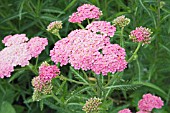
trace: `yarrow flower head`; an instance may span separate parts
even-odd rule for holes
[[[91,70],[98,74],[102,73],[103,75],[107,75],[108,72],[114,73],[117,71],[123,71],[126,67],[127,63],[125,60],[125,56],[126,54],[124,49],[122,48],[117,44],[110,44],[110,38],[103,35],[102,35],[94,33],[88,30],[73,30],[68,36],[68,37],[56,42],[55,47],[50,52],[51,59],[57,64],[60,61],[61,65],[65,65],[69,63],[76,69]]]
[[[102,102],[101,103],[101,99],[95,97],[93,98],[88,99],[82,109],[84,111],[87,113],[96,112],[98,112],[99,108],[99,106]]]
[[[145,27],[144,27],[140,26],[142,27],[138,27],[134,30],[130,32],[132,33],[129,35],[130,39],[134,40],[132,41],[135,42],[143,42],[141,43],[146,44],[150,43],[151,37],[150,36],[152,33],[150,29]]]
[[[27,65],[29,65],[29,61],[32,57],[37,56],[45,49],[45,47],[48,43],[47,39],[45,38],[38,38],[38,41],[36,37],[32,38],[29,42],[25,42],[29,40],[28,39],[25,34],[17,34],[15,35],[10,35],[4,38],[3,42],[7,47],[0,51],[1,58],[0,61],[0,78],[9,77],[11,76],[11,72],[13,72],[15,66],[19,65],[23,67]]]
[[[48,40],[46,38],[34,37],[35,38],[31,38],[28,42],[27,44],[28,46],[28,51],[30,52],[31,56],[37,58],[35,57],[39,57],[38,56],[42,51],[43,50],[46,48],[44,47],[48,45]]]
[[[124,110],[121,110],[117,113],[133,113],[128,109],[122,109]]]
[[[60,29],[62,29],[62,21],[53,21],[55,22],[51,22],[47,27],[47,31],[51,32],[52,34],[57,35],[58,34]]]
[[[46,94],[50,94],[52,91],[52,87],[53,87],[51,83],[51,80],[57,76],[58,74],[59,76],[60,71],[56,65],[50,65],[46,62],[43,62],[39,68],[39,76],[33,78],[32,81],[32,85],[34,88],[34,92],[32,98],[37,101],[40,100],[41,95]],[[40,98],[37,98],[38,97]]]
[[[5,46],[8,46],[17,45],[25,42],[28,41],[28,37],[27,39],[26,34],[16,34],[14,35],[9,35],[5,37],[2,41],[3,44],[4,42]]]
[[[51,81],[49,81],[45,82],[41,80],[40,76],[36,76],[38,77],[34,77],[32,80],[32,85],[34,88],[33,96],[32,97],[33,101],[37,101],[41,100],[42,95],[50,94],[52,91],[53,85],[52,87]]]
[[[145,94],[144,96],[143,94],[143,99],[142,99],[138,102],[138,106],[141,111],[149,111],[147,112],[152,111],[153,107],[154,108],[160,109],[164,104],[160,97],[155,96],[151,94]]]
[[[39,68],[39,74],[41,81],[45,82],[53,80],[51,79],[54,78],[58,75],[60,74],[60,72],[59,68],[55,65],[50,65],[46,62],[43,62]]]
[[[109,23],[111,22],[101,21],[95,21],[91,23],[92,24],[87,25],[86,29],[87,29],[93,32],[103,34],[103,35],[113,37],[116,30],[116,27],[113,26]]]
[[[77,12],[73,13],[69,18],[69,22],[76,23],[80,23],[86,19],[99,19],[99,18],[102,14],[102,13],[99,8],[93,5],[89,4],[85,4],[77,8]]]
[[[118,17],[112,21],[115,26],[117,25],[121,27],[125,27],[126,26],[130,23],[130,19],[129,18],[125,18],[125,16],[123,15]]]

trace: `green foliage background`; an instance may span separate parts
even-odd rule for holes
[[[137,45],[128,40],[128,36],[131,30],[135,29],[135,27],[144,26],[150,28],[153,32],[153,38],[152,43],[147,46],[143,46],[138,53],[138,58],[128,65],[128,69],[121,75],[122,79],[121,80],[123,84],[117,84],[118,88],[115,87],[111,89],[115,89],[110,96],[107,102],[103,102],[103,109],[107,108],[108,110],[103,110],[103,113],[115,113],[119,110],[128,107],[134,111],[137,111],[137,102],[141,99],[143,94],[150,93],[160,96],[164,101],[164,107],[160,110],[155,110],[154,113],[169,113],[170,111],[170,70],[170,0],[98,0],[0,0],[0,37],[1,41],[6,35],[25,33],[30,38],[36,36],[48,37],[49,44],[45,51],[39,56],[39,66],[43,60],[49,60],[49,51],[53,48],[54,44],[58,39],[57,37],[47,32],[46,27],[49,23],[56,20],[63,21],[63,28],[60,32],[61,37],[66,37],[71,30],[78,28],[78,26],[68,22],[68,16],[75,12],[77,7],[85,3],[94,4],[102,10],[103,14],[101,20],[111,21],[118,16],[123,15],[131,19],[131,23],[125,29],[126,47],[126,51],[130,53]],[[57,81],[56,88],[57,89],[63,88],[60,100],[64,102],[68,99],[68,95],[72,101],[67,106],[60,104],[49,98],[40,102],[31,102],[31,98],[33,91],[31,84],[31,80],[35,75],[30,71],[23,68],[17,67],[17,71],[13,72],[11,78],[0,79],[0,113],[24,113],[22,112],[33,113],[72,113],[81,113],[82,106],[89,97],[83,94],[83,92],[88,90],[88,87],[78,86],[73,83],[66,83]],[[72,76],[72,70],[67,67],[61,69],[64,75]],[[4,49],[4,46],[0,41],[0,49]],[[114,43],[120,43],[114,39],[110,39]],[[32,59],[30,63],[35,64],[35,59]],[[115,37],[117,40],[119,34],[117,31]],[[139,87],[133,85],[137,83]],[[75,91],[71,90],[70,87],[74,89]],[[135,89],[136,90],[130,90],[128,89]]]

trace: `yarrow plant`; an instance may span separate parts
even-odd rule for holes
[[[129,36],[131,43],[135,42],[133,46],[139,43],[133,53],[128,53],[127,48],[131,48],[131,46],[124,42],[129,41],[123,33],[130,23],[130,19],[123,15],[116,18],[111,22],[100,19],[102,12],[98,7],[90,4],[85,4],[77,8],[77,12],[75,12],[69,17],[68,21],[72,23],[77,23],[80,28],[73,30],[64,38],[60,36],[60,29],[62,29],[62,21],[53,21],[48,25],[46,30],[59,38],[59,39],[54,45],[50,45],[46,51],[50,58],[41,58],[44,60],[38,60],[39,56],[48,44],[47,38],[34,37],[30,39],[26,38],[26,34],[18,34],[6,36],[2,41],[2,42],[6,47],[0,51],[1,58],[0,61],[0,78],[10,77],[13,71],[15,71],[14,67],[18,66],[25,67],[25,69],[30,70],[35,74],[31,81],[33,89],[32,101],[41,101],[41,109],[43,104],[50,105],[51,108],[55,108],[59,112],[66,113],[79,111],[89,113],[105,112],[114,111],[110,106],[114,106],[113,101],[117,101],[113,97],[113,90],[116,89],[122,90],[123,89],[134,89],[142,84],[123,84],[123,79],[121,78],[128,69],[130,63],[135,59],[138,52],[142,45],[151,43],[151,38],[152,31],[148,28],[140,26],[130,32]],[[145,94],[138,104],[139,111],[136,113],[150,113],[155,108],[160,109],[164,104],[160,97],[155,96],[151,94]],[[131,109],[123,109],[117,113],[132,113]],[[82,25],[83,20],[87,20],[87,26],[85,21]],[[114,36],[117,35],[116,37],[120,37],[120,40]],[[73,105],[78,107],[72,108]],[[127,96],[125,92],[122,94]],[[87,102],[83,102],[86,98]],[[32,64],[29,62],[35,62],[36,62]],[[117,41],[110,41],[115,40]]]

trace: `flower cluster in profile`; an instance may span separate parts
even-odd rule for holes
[[[99,8],[93,5],[89,4],[85,4],[77,8],[77,12],[73,13],[69,18],[69,22],[76,23],[80,23],[85,20],[88,19],[99,19],[99,18],[102,14],[102,13]]]
[[[66,64],[69,63],[76,69],[91,70],[98,74],[102,73],[103,75],[107,75],[108,72],[114,73],[117,71],[123,71],[126,67],[127,63],[125,59],[126,53],[125,54],[125,49],[120,47],[118,44],[111,44],[110,41],[109,37],[99,34],[97,34],[88,30],[74,30],[69,34],[67,38],[64,38],[56,43],[54,47],[50,52],[51,59],[56,63],[60,62],[61,66]]]
[[[108,36],[113,37],[116,30],[116,26],[115,28],[114,26],[109,23],[111,22],[101,21],[95,21],[91,23],[92,24],[87,25],[86,29],[87,29],[93,32],[103,34],[106,36]]]
[[[92,113],[93,112],[97,113],[99,109],[99,105],[102,103],[100,98],[97,98],[96,97],[88,99],[82,109],[84,111],[87,113]]]
[[[29,65],[29,61],[32,57],[36,57],[44,50],[46,45],[48,44],[48,40],[45,38],[35,37],[31,39],[28,42],[28,39],[25,34],[17,34],[12,36],[13,35],[6,36],[2,42],[8,47],[6,47],[2,50],[0,52],[1,57],[0,62],[0,78],[9,77],[11,76],[11,72],[13,72],[15,66],[19,65],[23,67],[27,65]]]
[[[56,77],[56,76],[60,74],[60,72],[59,68],[55,65],[49,65],[47,62],[43,62],[39,68],[39,76],[34,77],[32,80],[32,84],[34,88],[33,99],[35,101],[37,101],[41,99],[41,95],[44,94],[50,94],[52,91],[52,87],[53,87],[51,83],[51,80]]]
[[[135,30],[131,31],[131,34],[129,36],[131,40],[132,38],[133,42],[140,42],[144,44],[146,44],[150,43],[151,37],[150,36],[152,33],[150,29],[145,27],[139,26],[141,27],[137,27]]]
[[[130,19],[129,18],[125,18],[125,16],[123,15],[118,17],[112,21],[115,26],[117,25],[118,26],[123,27],[127,26],[130,22]]]
[[[150,113],[154,108],[158,109],[162,108],[162,107],[164,104],[160,97],[152,95],[153,94],[144,94],[142,99],[138,102],[138,107],[140,111],[136,112],[139,113]],[[118,112],[119,113],[131,113],[129,109],[129,112],[127,112],[127,110],[128,109],[125,109]]]
[[[62,21],[53,21],[55,22],[51,22],[47,27],[47,31],[51,32],[52,34],[57,35],[58,34],[60,29],[62,29]]]

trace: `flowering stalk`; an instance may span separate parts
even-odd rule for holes
[[[121,73],[119,72],[117,72],[114,76],[113,75],[110,81],[108,81],[108,83],[104,86],[106,87],[110,85],[111,83],[111,86],[115,84],[117,80],[118,79],[114,79],[118,77],[117,76]],[[107,92],[105,96],[106,99],[109,94],[111,90],[111,87]]]
[[[123,35],[124,27],[122,27],[121,30],[121,34],[120,43],[121,47],[125,48],[124,47],[124,40]]]
[[[32,71],[35,75],[38,75],[38,72],[34,66],[30,63],[28,66],[28,69]]]
[[[126,61],[129,63],[134,59],[135,55],[136,56],[139,49],[142,43],[140,43],[142,42],[138,43],[138,45],[132,56]]]
[[[61,40],[62,39],[59,33],[57,33],[56,36]]]
[[[83,25],[79,23],[76,24],[82,29],[85,29]]]
[[[56,77],[62,80],[64,80],[78,84],[87,85],[92,85],[92,84],[81,82],[74,80],[68,78],[63,76],[63,75]]]

